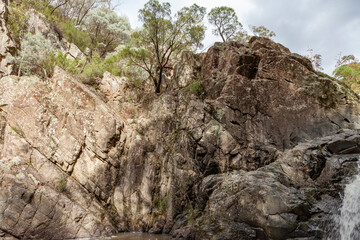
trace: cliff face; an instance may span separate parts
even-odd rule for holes
[[[253,37],[247,46],[234,42],[226,44],[217,43],[205,55],[197,56],[187,53],[176,66],[167,90],[160,97],[133,87],[128,80],[105,74],[97,94],[58,67],[49,83],[33,77],[3,77],[0,81],[0,236],[12,236],[18,238],[55,239],[109,235],[118,231],[135,230],[170,233],[179,238],[202,239],[281,239],[300,237],[321,238],[326,232],[325,226],[331,226],[332,218],[340,204],[340,197],[346,177],[355,173],[354,163],[360,153],[359,118],[359,101],[357,96],[335,81],[314,72],[308,60],[267,39]],[[195,78],[204,86],[200,97],[192,93],[190,85]]]
[[[12,65],[7,62],[6,57],[11,56],[15,51],[15,44],[12,40],[9,34],[9,32],[7,28],[7,17],[8,13],[7,6],[7,0],[1,0],[0,3],[0,77],[7,75],[12,73]]]

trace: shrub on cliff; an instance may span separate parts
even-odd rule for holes
[[[334,70],[333,75],[338,79],[343,82],[354,91],[359,94],[360,94],[360,63],[359,63],[355,61],[350,63],[342,65],[338,67]]]
[[[18,56],[9,58],[9,61],[15,63],[18,67],[19,74],[26,75],[37,75],[41,77],[47,78],[50,73],[52,68],[51,64],[51,57],[50,53],[52,48],[50,40],[47,39],[43,36],[39,34],[35,34],[26,33],[24,38],[21,42],[21,50]]]

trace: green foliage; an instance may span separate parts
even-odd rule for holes
[[[351,64],[342,65],[335,69],[333,73],[334,76],[340,80],[345,82],[346,83],[350,84],[353,83],[359,83],[360,81],[360,63],[349,63]]]
[[[10,2],[8,10],[9,8],[8,22],[7,22],[10,33],[16,43],[20,44],[20,40],[23,36],[28,26],[29,15],[28,15],[27,11],[27,7],[24,5],[16,5],[16,3],[14,2]]]
[[[263,26],[250,26],[254,35],[256,36],[263,37],[271,39],[276,36],[275,32],[270,30]]]
[[[235,36],[238,32],[242,32],[242,25],[238,20],[238,18],[233,8],[223,6],[222,7],[218,7],[211,9],[210,13],[208,15],[208,19],[209,23],[215,26],[215,29],[213,29],[213,34],[222,38],[223,42],[227,42],[227,41]]]
[[[198,216],[199,213],[191,204],[190,202],[185,208],[186,218],[187,223],[190,224],[194,222]]]
[[[160,195],[161,194],[159,194],[154,197],[154,203],[158,211],[163,215],[165,215],[168,208],[168,203],[167,205],[168,197]]]
[[[91,46],[91,40],[88,33],[80,29],[79,25],[76,25],[74,20],[65,16],[60,10],[56,8],[57,4],[61,4],[61,1],[41,0],[27,0],[17,1],[15,0],[9,4],[9,12],[10,10],[8,25],[12,36],[18,44],[20,44],[20,40],[26,33],[28,28],[29,12],[30,9],[34,9],[43,17],[45,21],[51,23],[54,27],[58,28],[65,37],[70,43],[74,43],[80,50],[84,52],[87,47]],[[67,0],[62,0],[63,2]],[[54,4],[54,6],[49,4]],[[70,4],[70,1],[67,2]]]
[[[102,77],[104,72],[105,72],[105,67],[104,60],[97,54],[95,54],[91,59],[89,63],[85,66],[82,73],[82,77],[87,80],[85,82],[89,83],[95,79],[97,78],[101,78]]]
[[[90,11],[86,19],[84,26],[89,35],[91,39],[92,49],[97,50],[101,57],[105,56],[105,54],[112,51],[120,44],[125,42],[129,40],[130,36],[130,25],[127,18],[122,17],[118,16],[115,12],[107,8],[102,7],[100,8],[95,8]]]
[[[199,78],[195,80],[190,82],[190,89],[192,93],[198,96],[201,96],[203,94],[204,90],[204,82],[202,78]]]
[[[11,126],[11,129],[17,134],[21,137],[24,138],[25,136],[25,135],[22,129],[18,128],[20,127]]]
[[[131,35],[131,46],[123,49],[121,54],[129,60],[129,64],[136,66],[147,72],[154,85],[155,93],[160,93],[164,72],[170,68],[171,57],[180,53],[181,51],[201,47],[201,42],[204,38],[205,28],[201,22],[205,14],[206,9],[195,4],[190,7],[185,7],[178,11],[174,19],[171,16],[171,7],[169,3],[160,3],[156,0],[150,0],[145,4],[144,8],[139,10],[139,18],[143,23],[143,29],[136,32]]]
[[[342,65],[338,67],[334,70],[333,75],[342,82],[344,83],[354,91],[359,94],[360,94],[360,63],[354,62],[348,64]]]
[[[59,181],[58,181],[56,186],[56,190],[60,192],[64,192],[66,191],[67,179],[66,177],[61,177]]]
[[[14,63],[19,66],[19,71],[24,75],[37,75],[41,77],[47,78],[51,72],[51,64],[49,64],[51,61],[51,54],[48,53],[51,52],[51,42],[43,37],[43,36],[38,34],[34,35],[35,34],[26,33],[24,38],[21,42],[21,50],[18,56],[9,58],[9,61]]]
[[[84,31],[72,21],[68,20],[64,21],[61,21],[57,24],[59,24],[59,28],[62,30],[67,41],[74,44],[83,52],[85,52],[86,48],[91,46],[91,39],[88,33]]]
[[[86,83],[93,83],[95,79],[102,78],[104,73],[108,72],[116,76],[121,76],[125,75],[124,71],[121,67],[121,57],[117,54],[108,57],[108,58],[104,59],[100,57],[96,52],[94,55],[88,63],[83,67],[83,72],[82,70],[81,76]]]
[[[68,58],[63,52],[59,50],[57,55],[56,56],[52,53],[50,53],[51,61],[48,63],[53,66],[57,65],[65,70],[66,70],[72,74],[76,74],[80,72],[80,68],[79,67],[84,64],[80,60],[76,59]]]

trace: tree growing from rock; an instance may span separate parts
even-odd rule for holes
[[[354,55],[350,55],[344,56],[339,55],[339,58],[337,63],[336,68],[333,72],[334,77],[343,82],[354,91],[359,94],[360,92],[360,64],[358,60],[359,59],[356,59]]]
[[[271,39],[276,36],[275,32],[270,30],[265,27],[261,25],[262,26],[250,26],[250,27],[252,31],[255,36],[263,37]]]
[[[337,62],[335,66],[335,68],[337,68],[342,65],[346,64],[359,62],[358,59],[356,59],[354,55],[351,54],[349,55],[342,56],[341,52],[340,52],[336,60],[337,60]]]
[[[85,25],[86,31],[90,36],[93,50],[97,50],[100,56],[104,57],[106,53],[113,51],[117,46],[129,40],[130,38],[130,33],[131,29],[130,24],[127,18],[118,16],[113,10],[104,7],[92,9],[89,13],[84,25]]]
[[[249,34],[245,31],[241,30],[236,33],[231,39],[231,40],[235,41],[239,41],[243,43],[244,43],[248,42],[251,38],[253,36],[263,37],[271,39],[276,36],[275,32],[270,30],[263,26],[258,26],[258,27],[249,25],[251,26],[248,27],[251,29],[252,34]]]
[[[234,37],[235,37],[238,32],[242,32],[242,25],[238,20],[238,18],[235,12],[232,8],[223,6],[222,7],[218,7],[211,9],[210,13],[208,15],[208,19],[209,23],[215,26],[215,29],[213,29],[213,34],[217,36],[220,36],[224,43],[225,42],[226,42]]]
[[[171,6],[169,2],[160,3],[156,0],[150,0],[145,5],[143,9],[139,10],[139,18],[143,23],[143,29],[139,30],[132,34],[131,44],[121,50],[121,55],[129,60],[130,64],[140,67],[148,73],[149,77],[153,83],[156,93],[160,93],[162,84],[164,80],[164,72],[171,68],[170,64],[171,58],[175,56],[184,50],[193,50],[202,46],[201,42],[205,34],[205,28],[202,22],[206,12],[206,9],[195,4],[189,7],[185,7],[176,13],[173,19],[171,15]]]
[[[323,70],[322,65],[322,56],[319,54],[315,54],[312,48],[308,48],[309,55],[305,56],[311,61],[313,67],[315,71],[321,71]]]

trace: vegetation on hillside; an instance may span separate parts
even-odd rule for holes
[[[213,34],[220,37],[224,42],[231,41],[239,41],[245,43],[253,36],[272,38],[276,36],[274,32],[263,26],[249,26],[250,34],[245,31],[236,14],[235,10],[225,6],[212,8],[207,14],[206,9],[195,4],[181,9],[172,16],[170,3],[153,0],[149,0],[139,12],[139,18],[143,24],[141,29],[132,30],[126,17],[119,16],[114,10],[113,0],[12,0],[9,5],[9,28],[12,36],[21,49],[16,56],[10,59],[16,66],[18,75],[28,75],[35,74],[44,78],[51,77],[55,64],[74,74],[78,75],[85,83],[93,83],[107,71],[117,76],[128,76],[140,89],[145,81],[150,81],[156,93],[160,93],[167,74],[171,72],[175,59],[182,51],[186,50],[195,52],[203,47],[202,42],[205,36],[206,28],[203,21],[206,15],[209,23],[213,26]],[[65,38],[67,42],[74,44],[83,53],[81,58],[71,57],[67,54],[67,49],[56,49],[46,36],[30,33],[32,30],[28,25],[32,10],[57,32],[60,38]],[[351,55],[340,58],[333,74],[335,78],[354,90],[360,92],[359,81],[360,69],[359,62]],[[309,57],[315,70],[319,71],[323,70],[321,66],[322,58],[320,54],[315,54],[313,50],[309,48]]]
[[[346,56],[339,56],[339,58],[337,62],[336,68],[333,73],[333,74],[337,79],[341,81],[355,92],[360,95],[360,64],[358,59],[356,59],[354,55],[348,55]]]

